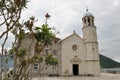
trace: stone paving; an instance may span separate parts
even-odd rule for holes
[[[102,73],[101,76],[97,77],[78,77],[80,76],[72,77],[40,77],[32,79],[33,80],[120,80],[120,74],[114,74]]]

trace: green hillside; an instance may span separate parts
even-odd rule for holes
[[[120,68],[120,63],[113,60],[107,57],[100,54],[99,57],[100,55],[100,62],[101,68]]]

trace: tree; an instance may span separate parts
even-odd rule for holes
[[[31,17],[30,20],[29,20],[24,23],[25,27],[30,31],[26,33],[25,32],[22,27],[20,31],[18,32],[20,33],[17,33],[11,32],[15,35],[17,35],[16,38],[18,42],[14,42],[20,45],[18,46],[13,46],[13,50],[12,55],[16,54],[15,55],[14,57],[16,57],[15,63],[19,63],[15,65],[18,67],[16,68],[14,74],[15,72],[15,78],[13,79],[17,80],[16,79],[20,80],[24,79],[28,80],[29,77],[29,79],[32,78],[34,76],[39,75],[41,71],[42,70],[46,68],[47,66],[52,65],[57,65],[58,63],[56,58],[54,58],[51,54],[49,57],[49,53],[47,56],[47,54],[43,56],[41,53],[44,48],[49,45],[51,45],[52,40],[55,38],[54,32],[53,34],[51,27],[50,29],[48,26],[48,24],[44,24],[40,27],[35,27],[33,30],[33,26],[35,18],[33,17]],[[22,41],[27,33],[31,36],[33,40],[35,39],[34,55],[33,53],[31,57],[30,55],[28,58],[26,50],[27,49],[23,46],[21,46],[22,42]],[[36,63],[36,62],[40,64],[41,63],[45,65],[41,66],[41,70],[40,70],[36,73],[30,76],[28,74],[30,65]],[[32,27],[31,25],[32,22]]]
[[[0,0],[0,29],[4,30],[3,31],[0,35],[0,39],[4,40],[3,41],[1,47],[2,45],[1,54],[1,65],[2,63],[3,57],[6,41],[7,43],[8,35],[10,34],[8,34],[11,30],[11,29],[15,28],[18,29],[17,25],[18,26],[19,25],[19,21],[21,16],[21,13],[24,8],[26,8],[26,6],[27,0]],[[2,64],[1,66],[1,70],[2,70]],[[1,77],[2,75],[2,71],[1,73]],[[1,78],[1,80],[2,80],[2,77]]]
[[[45,57],[43,56],[40,54],[43,49],[47,46],[50,45],[52,40],[55,36],[55,35],[52,31],[52,29],[48,27],[47,20],[50,16],[48,18],[48,14],[46,17],[46,23],[44,24],[40,27],[35,27],[34,29],[34,24],[36,20],[35,21],[35,17],[30,17],[30,19],[25,22],[20,22],[21,14],[22,10],[25,8],[28,1],[26,0],[0,0],[0,20],[1,18],[0,26],[1,30],[3,27],[5,28],[3,32],[0,35],[0,39],[2,39],[3,40],[1,52],[1,59],[2,57],[3,58],[4,51],[6,42],[7,42],[8,36],[10,32],[14,35],[14,42],[12,42],[12,47],[9,51],[8,53],[14,58],[14,70],[9,71],[9,73],[7,73],[6,79],[19,80],[27,80],[32,78],[26,73],[30,71],[29,68],[30,65],[36,62],[43,63],[41,62],[48,61],[49,57],[46,57],[47,55]],[[34,50],[34,54],[32,56],[28,57],[25,56],[27,56],[27,52],[26,48],[21,47],[22,42],[25,37],[28,32],[32,37],[32,38],[36,40]],[[51,58],[53,62],[50,62],[50,66],[51,65],[56,65],[51,63],[55,62],[56,64],[57,60],[57,59],[52,56],[51,57]],[[48,65],[48,62],[45,62],[45,65]],[[34,75],[38,75],[39,71],[37,74]],[[25,29],[27,29],[27,33],[26,31]],[[2,58],[1,60],[1,64],[2,62]],[[1,80],[3,80],[2,77]],[[17,69],[16,67],[17,65]],[[2,67],[1,68],[2,70]]]

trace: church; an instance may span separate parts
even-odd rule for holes
[[[75,31],[69,36],[62,40],[61,47],[61,75],[65,75],[65,71],[66,73],[67,71],[68,75],[88,75],[99,76],[100,74],[100,66],[99,61],[98,48],[97,35],[96,30],[96,26],[94,24],[94,16],[87,10],[88,11],[84,14],[82,19],[83,25],[82,29],[83,33],[83,38],[81,38],[77,33],[76,35]]]
[[[84,14],[82,19],[83,25],[82,29],[83,33],[83,38],[78,35],[74,30],[73,33],[64,39],[62,40],[56,38],[52,44],[52,46],[50,46],[48,50],[49,50],[50,53],[53,53],[53,55],[57,55],[56,56],[59,60],[58,68],[56,70],[57,74],[61,75],[62,76],[69,75],[67,76],[72,75],[88,75],[99,76],[100,74],[100,65],[99,60],[98,45],[97,36],[96,27],[94,23],[94,16],[87,10],[85,14]],[[46,73],[48,73],[51,71],[47,70],[50,71]]]
[[[46,74],[48,76],[53,75],[51,74],[56,74],[60,76],[80,76],[78,75],[87,76],[99,76],[100,74],[100,69],[99,54],[98,45],[97,36],[96,27],[94,21],[94,17],[87,9],[86,12],[83,16],[82,19],[83,25],[82,29],[83,33],[83,38],[78,35],[74,30],[73,33],[64,39],[55,38],[53,42],[52,40],[52,45],[51,45],[44,49],[46,53],[52,53],[58,60],[59,61],[57,66],[55,67],[50,66],[45,70],[44,71],[41,75]],[[39,70],[39,63],[38,65],[37,63],[33,65],[33,72],[36,72],[34,71]],[[33,51],[31,47],[32,53]],[[30,42],[30,39],[29,40]]]

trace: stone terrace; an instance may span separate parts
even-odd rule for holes
[[[101,76],[97,77],[81,77],[83,76],[79,77],[81,76],[71,77],[40,77],[32,79],[33,80],[120,80],[120,74],[113,74],[105,73],[101,73]]]

